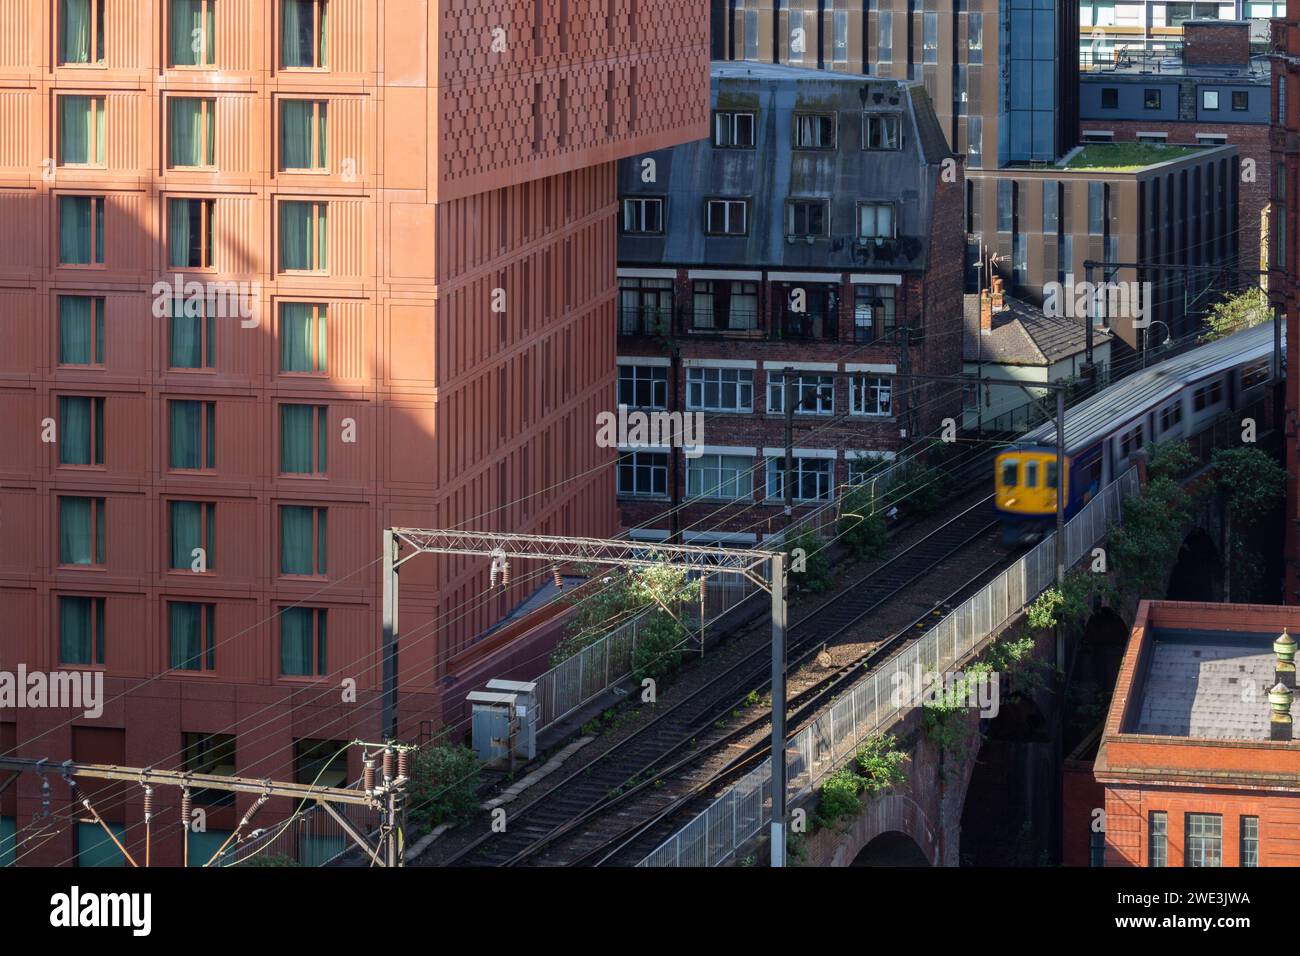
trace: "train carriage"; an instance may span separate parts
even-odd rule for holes
[[[1068,521],[1103,487],[1130,467],[1136,451],[1156,442],[1196,439],[1227,411],[1243,411],[1263,399],[1272,371],[1273,325],[1266,323],[1200,347],[1122,379],[1066,412],[1064,435],[1065,456],[1064,511]],[[995,507],[1003,523],[1003,541],[1009,545],[1036,539],[1054,527],[1057,498],[1056,426],[1053,420],[1028,433],[995,457]]]

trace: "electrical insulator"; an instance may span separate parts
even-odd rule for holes
[[[153,814],[153,788],[150,786],[145,786],[144,790],[143,813],[146,824],[151,821]]]
[[[363,788],[365,792],[370,793],[374,791],[375,787],[375,763],[372,757],[367,756],[363,762]]]
[[[553,569],[553,575],[555,586],[558,590],[563,590],[563,582],[560,569],[557,567]]]
[[[48,815],[50,806],[50,789],[48,779],[42,774],[41,784],[42,815]],[[76,801],[78,787],[74,780],[69,782],[72,799]]]
[[[184,828],[188,829],[190,823],[192,808],[192,798],[190,789],[186,787],[182,789],[181,802],[181,816]]]
[[[383,759],[383,777],[386,785],[393,779],[393,771],[394,767],[393,758],[393,751],[391,747],[384,750]]]
[[[510,569],[509,562],[507,561],[502,564],[502,587],[509,587],[510,577]]]
[[[398,751],[397,760],[398,776],[405,779],[408,775],[408,751],[404,749]]]

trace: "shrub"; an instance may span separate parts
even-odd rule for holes
[[[904,782],[906,774],[903,768],[908,755],[897,748],[896,739],[893,735],[871,734],[858,750],[855,761],[862,778],[862,789],[872,795]]]
[[[840,819],[854,815],[860,810],[859,795],[863,787],[863,781],[851,767],[844,767],[828,776],[823,783],[818,810],[818,816],[823,823],[828,825]]]
[[[832,584],[825,544],[810,530],[805,528],[787,543],[791,558],[790,579],[797,585],[815,592],[825,591]],[[795,551],[802,551],[804,571],[795,571]]]
[[[469,818],[478,807],[476,794],[481,766],[473,751],[462,745],[441,742],[411,752],[407,805],[407,816],[413,824],[424,831],[445,823],[459,823]]]
[[[660,614],[639,629],[632,665],[633,680],[638,684],[648,677],[659,683],[679,667],[683,656],[682,645],[688,635],[685,628],[666,614]]]
[[[857,557],[870,558],[880,553],[887,542],[888,536],[886,524],[882,515],[872,511],[872,502],[869,490],[864,488],[855,488],[845,496],[842,508],[842,516],[839,523],[840,536],[846,547]]]

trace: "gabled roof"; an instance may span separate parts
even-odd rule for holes
[[[1046,366],[1086,351],[1086,328],[1080,319],[1047,315],[1040,309],[1003,293],[1004,310],[993,314],[991,332],[986,335],[980,332],[980,295],[970,294],[964,296],[964,311],[963,360],[1013,365]],[[1113,335],[1108,329],[1096,328],[1094,332],[1094,346],[1108,342]]]

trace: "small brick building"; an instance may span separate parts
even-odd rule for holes
[[[1143,601],[1138,609],[1093,770],[1105,793],[1105,866],[1294,866],[1300,863],[1300,741],[1293,738],[1293,722],[1300,710],[1295,694],[1294,643],[1288,632],[1300,631],[1300,611],[1290,607]],[[1067,830],[1081,830],[1083,820],[1066,821]]]

